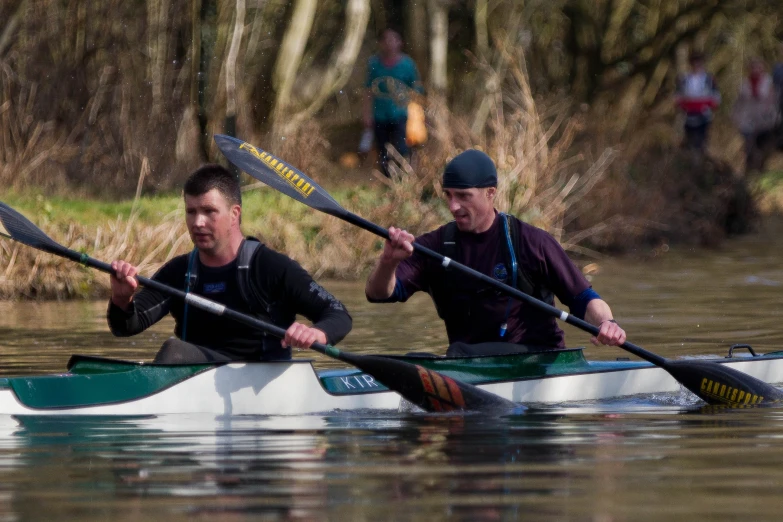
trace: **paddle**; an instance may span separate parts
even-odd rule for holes
[[[255,178],[293,198],[311,207],[360,227],[388,240],[389,231],[344,209],[317,183],[294,167],[269,153],[235,138],[223,135],[214,135],[217,145],[229,161]],[[760,380],[741,372],[710,361],[678,360],[669,360],[626,341],[619,347],[667,371],[680,383],[707,403],[728,405],[767,404],[783,400],[783,392]],[[448,267],[475,278],[544,312],[593,335],[597,335],[599,330],[596,326],[522,292],[491,277],[452,260],[415,242],[414,249],[418,252],[440,261],[444,268]]]
[[[447,411],[460,410],[483,411],[509,411],[520,407],[505,399],[470,384],[461,382],[424,367],[402,361],[377,356],[346,353],[332,346],[313,343],[312,349],[329,357],[343,361],[371,375],[377,380],[409,401],[427,411]],[[18,212],[0,201],[0,235],[40,250],[69,259],[110,274],[114,273],[111,265],[65,247],[57,243]],[[228,308],[221,304],[141,276],[136,276],[138,283],[160,292],[183,300],[191,305],[219,316],[223,316],[283,339],[285,333],[284,329]]]

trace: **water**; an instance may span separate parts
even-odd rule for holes
[[[720,411],[669,398],[648,397],[619,401],[560,405],[513,416],[441,416],[419,413],[331,413],[298,417],[233,417],[177,415],[135,418],[0,418],[0,520],[64,520],[524,520],[778,520],[783,504],[779,491],[783,481],[783,414],[780,409]],[[594,287],[608,300],[632,341],[667,357],[726,353],[729,344],[746,342],[763,352],[783,348],[779,335],[783,277],[779,260],[783,247],[777,224],[716,251],[672,251],[651,260],[604,260],[593,279]],[[105,327],[105,303],[0,303],[0,374],[61,372],[71,353],[98,354],[133,360],[149,359],[171,330],[171,322],[133,339],[114,339]],[[353,314],[356,328],[342,348],[362,353],[399,353],[428,350],[442,353],[446,338],[427,299],[415,299],[405,305],[371,306],[363,302],[361,283],[335,283],[326,285],[346,302]],[[608,359],[627,355],[617,348],[590,347],[588,357]],[[568,345],[585,345],[589,336],[566,326]],[[320,367],[340,365],[319,355],[315,362]]]
[[[322,520],[495,520],[536,519],[569,520],[775,519],[779,515],[783,416],[779,411],[684,412],[675,408],[623,405],[571,408],[498,419],[479,416],[455,417],[391,414],[343,414],[289,418],[259,417],[220,419],[183,416],[133,419],[22,419],[15,426],[2,426],[0,506],[4,520],[86,520],[285,519]]]

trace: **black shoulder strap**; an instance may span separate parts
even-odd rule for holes
[[[188,266],[185,277],[185,283],[184,290],[186,295],[195,290],[198,276],[198,251],[195,247],[188,256]],[[185,300],[182,329],[181,340],[186,342],[187,336],[189,301]]]
[[[259,302],[263,304],[264,308],[268,308],[264,300],[255,291],[250,282],[250,267],[253,256],[260,245],[260,241],[252,237],[247,237],[240,247],[237,260],[237,279],[239,291],[242,299],[252,312],[257,308],[254,304]]]
[[[239,250],[237,260],[237,278],[239,291],[243,301],[253,310],[253,302],[264,301],[257,297],[250,284],[250,278],[249,274],[251,261],[253,256],[260,245],[260,241],[252,237],[247,237],[242,243]],[[193,291],[196,287],[198,276],[198,272],[197,249],[194,249],[189,256],[188,263],[188,268],[185,279],[185,293]],[[253,295],[259,299],[254,300],[249,292],[253,292]]]
[[[198,258],[197,260],[198,251],[195,247],[190,253],[188,257],[188,266],[185,278],[185,292],[187,293],[195,290],[198,277]]]

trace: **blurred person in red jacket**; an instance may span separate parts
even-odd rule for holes
[[[721,99],[714,76],[706,71],[704,54],[693,52],[689,58],[691,71],[678,77],[675,101],[677,105],[685,114],[685,121],[684,125],[685,137],[683,145],[687,148],[704,152],[709,128],[712,121],[714,110],[719,106]]]
[[[732,119],[735,125],[745,140],[746,171],[759,170],[763,161],[761,148],[777,125],[779,116],[779,110],[777,94],[772,77],[767,70],[766,62],[755,56],[749,62],[747,75],[743,78],[738,95],[732,111]]]

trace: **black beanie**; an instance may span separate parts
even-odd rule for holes
[[[469,149],[456,156],[446,165],[443,176],[443,188],[453,188],[457,189],[474,188],[496,187],[498,182],[496,168],[490,157],[486,154],[478,150],[473,149]]]

